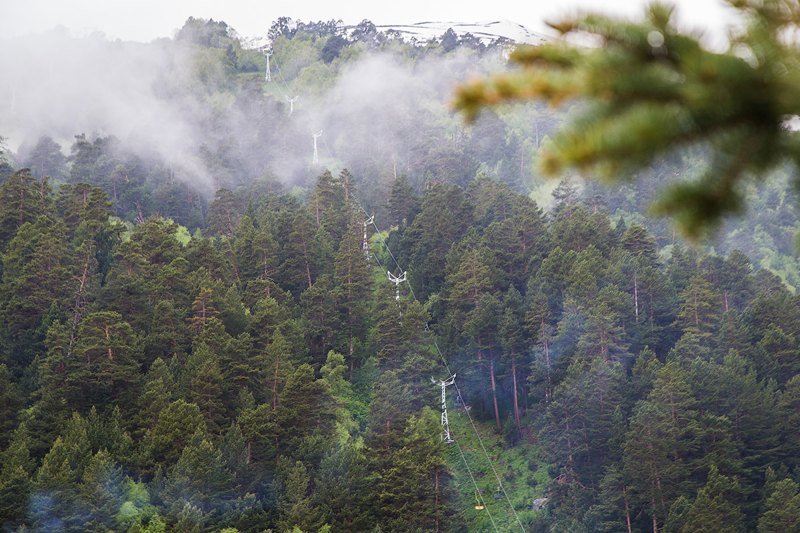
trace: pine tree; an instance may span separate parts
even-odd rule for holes
[[[209,206],[208,223],[209,230],[212,235],[219,235],[229,237],[233,236],[239,223],[240,215],[240,206],[233,192],[227,189],[223,188],[216,191],[214,198]]]
[[[131,327],[118,313],[104,311],[88,314],[81,320],[74,348],[74,353],[68,364],[69,373],[66,379],[68,386],[71,382],[81,391],[81,398],[76,406],[82,410],[87,410],[90,405],[103,405],[116,402],[131,392],[130,386],[136,381],[138,369],[137,339]]]
[[[764,352],[769,363],[769,375],[777,380],[780,385],[784,385],[794,376],[800,373],[800,347],[794,337],[786,333],[778,326],[771,324],[758,344],[758,348]]]
[[[11,176],[0,185],[0,227],[0,251],[5,251],[6,246],[11,240],[20,227],[27,222],[34,223],[38,217],[48,214],[51,206],[50,189],[46,177],[37,182],[29,169],[21,169]]]
[[[352,216],[348,229],[339,245],[339,249],[335,261],[335,268],[333,281],[338,291],[337,306],[341,315],[341,322],[344,326],[343,333],[346,337],[347,355],[351,367],[355,367],[355,347],[357,339],[363,339],[367,332],[372,280],[368,263],[365,259],[361,245],[361,227]]]
[[[39,528],[77,530],[84,518],[76,505],[78,485],[91,456],[87,422],[76,413],[65,428],[64,436],[56,438],[50,450],[44,458],[36,476],[34,486],[35,491],[31,500],[33,526]]]
[[[341,315],[337,311],[336,301],[340,296],[335,290],[331,276],[322,274],[310,287],[303,292],[300,299],[303,310],[303,317],[306,322],[306,333],[311,354],[316,360],[321,360],[330,349],[342,350],[343,347],[338,345],[338,333],[341,329]]]
[[[176,393],[176,386],[172,374],[164,361],[158,357],[151,365],[144,379],[144,386],[138,399],[137,418],[137,425],[142,432],[152,427],[158,419],[159,413],[173,400]]]
[[[192,435],[166,480],[162,496],[170,514],[180,522],[182,512],[188,504],[197,509],[200,527],[208,527],[231,502],[233,475],[226,465],[222,454],[218,448],[207,439],[201,430]]]
[[[512,286],[504,298],[504,311],[499,323],[500,340],[504,356],[511,361],[513,391],[512,394],[513,398],[514,419],[518,432],[521,432],[521,419],[519,401],[518,382],[525,383],[524,379],[518,378],[518,361],[526,351],[526,341],[523,330],[523,314],[522,298],[520,293]],[[525,387],[523,387],[522,396],[526,395]],[[526,361],[519,361],[524,365]]]
[[[262,404],[244,410],[238,417],[237,422],[241,427],[246,447],[249,462],[253,464],[272,465],[276,458],[279,432],[276,420],[275,412],[270,404]]]
[[[696,403],[686,373],[673,363],[668,363],[658,373],[652,390],[645,401],[639,402],[634,410],[624,448],[624,473],[636,498],[637,508],[650,519],[652,528],[656,531],[663,525],[670,506],[679,495],[680,479],[685,479],[688,471],[688,453],[694,445],[690,437],[697,429]]]
[[[441,440],[437,438],[439,422],[435,412],[426,406],[418,415],[410,417],[406,424],[400,448],[390,452],[391,467],[378,473],[376,496],[383,524],[390,530],[439,530],[445,511],[443,507],[445,479]]]
[[[288,378],[284,387],[279,396],[278,403],[281,407],[276,413],[276,420],[278,425],[281,445],[287,450],[293,450],[302,451],[302,442],[314,436],[327,436],[333,428],[333,416],[334,408],[332,400],[325,389],[323,383],[315,379],[313,368],[308,364],[303,364],[298,366]]]
[[[321,512],[314,505],[309,495],[310,476],[305,465],[300,460],[293,463],[285,457],[280,457],[278,461],[275,492],[277,493],[278,527],[281,531],[289,531],[296,527],[302,531],[314,531],[319,529],[323,524]]]
[[[66,158],[62,152],[60,145],[47,135],[42,135],[31,149],[23,163],[23,167],[30,168],[32,173],[41,178],[47,176],[52,179],[60,181],[66,176]]]
[[[800,436],[796,430],[800,421],[800,375],[796,375],[787,382],[780,400],[779,406],[780,418],[782,424],[783,446],[782,454],[785,458],[787,465],[796,468],[800,463]]]
[[[197,405],[206,422],[206,426],[211,433],[218,433],[226,423],[225,408],[223,398],[223,376],[219,363],[219,358],[216,353],[212,352],[210,347],[201,342],[195,345],[187,361],[183,375],[187,397],[193,405]]]
[[[20,525],[27,516],[28,507],[32,484],[31,476],[35,468],[35,464],[30,455],[30,448],[31,442],[26,423],[22,422],[13,433],[8,446],[0,455],[0,518],[0,527],[11,529]]]
[[[708,480],[705,486],[701,488],[694,503],[687,513],[686,520],[681,531],[686,533],[698,531],[739,532],[745,531],[744,516],[736,503],[741,497],[741,491],[738,481],[732,478],[721,475],[717,467],[712,465],[708,475]]]
[[[721,300],[708,282],[700,276],[695,276],[690,279],[687,287],[681,294],[681,307],[678,313],[678,323],[682,326],[683,330],[704,337],[711,335],[718,325],[718,316]]]
[[[412,223],[414,218],[420,207],[420,200],[415,194],[407,179],[404,175],[399,175],[393,182],[389,195],[387,208],[389,212],[390,220],[391,225],[404,228]]]
[[[374,497],[372,490],[373,477],[367,468],[366,459],[354,443],[346,443],[332,447],[323,457],[316,476],[313,497],[314,506],[319,508],[327,523],[331,524],[332,530],[351,531],[368,531],[374,520],[371,504]]]
[[[148,430],[143,440],[142,446],[149,462],[148,466],[153,467],[159,465],[168,467],[177,461],[192,435],[199,431],[205,432],[206,427],[204,418],[197,405],[179,399],[167,405],[159,414],[158,419],[152,428]]]
[[[438,291],[444,281],[446,270],[445,259],[452,243],[459,241],[472,221],[471,207],[460,188],[451,186],[435,185],[426,191],[420,212],[404,233],[398,258],[402,264],[414,264],[414,275],[411,279],[417,297],[424,299],[434,292]]]
[[[81,484],[78,490],[78,495],[86,509],[87,517],[84,527],[90,530],[112,530],[116,525],[116,514],[123,501],[123,492],[124,488],[122,470],[105,450],[100,450],[89,461],[84,471]]]
[[[291,230],[283,244],[281,252],[281,262],[279,268],[278,278],[281,286],[286,288],[294,294],[298,294],[304,290],[310,288],[318,274],[319,266],[319,253],[314,238],[316,229],[311,214],[304,209],[299,209],[291,223]]]
[[[43,338],[42,321],[51,310],[56,311],[63,298],[67,272],[64,264],[66,253],[64,225],[59,222],[43,216],[32,222],[26,222],[19,227],[13,239],[9,242],[2,257],[3,277],[0,286],[0,316],[3,320],[4,336],[11,348],[10,365],[27,366],[36,351],[40,349]]]
[[[8,368],[4,364],[0,364],[0,450],[5,447],[16,424],[17,411],[21,404],[22,398],[17,386],[11,379]]]
[[[800,530],[800,496],[797,483],[789,478],[776,482],[770,494],[764,503],[764,511],[758,521],[758,533],[775,533]]]
[[[217,317],[219,313],[215,305],[215,299],[213,290],[209,288],[202,288],[192,304],[192,315],[190,322],[195,334],[200,334],[203,330],[210,319]]]

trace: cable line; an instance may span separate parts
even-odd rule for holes
[[[490,466],[498,484],[521,530],[525,533],[525,529],[507,493],[500,477],[487,451],[473,419],[470,414],[457,383],[453,382],[458,398],[465,412],[482,450]],[[419,303],[412,286],[400,264],[383,237],[380,229],[375,222],[374,215],[370,215],[355,198],[351,197],[356,206],[361,210],[375,229],[381,242],[399,271],[402,273],[403,280],[407,283],[412,298]],[[425,329],[431,336],[433,344],[449,376],[453,374],[436,340],[434,332],[430,328],[426,320]],[[453,439],[457,446],[477,493],[483,502],[483,499],[458,441]],[[286,99],[290,99],[290,92],[286,81],[279,66],[273,61],[280,83],[283,87]],[[314,133],[314,164],[318,163],[317,140],[321,133]],[[488,505],[483,504],[492,523],[493,529],[498,530],[488,510]],[[327,152],[332,156],[332,152],[329,148],[324,137],[322,140]],[[384,267],[376,255],[376,259],[383,269]],[[399,283],[396,284],[399,292]],[[267,70],[268,76],[271,71]]]
[[[519,526],[524,533],[526,531],[507,493],[500,477],[487,451],[473,419],[470,414],[457,383],[453,382],[460,402],[468,418],[482,450],[489,464],[501,490]],[[453,374],[436,340],[433,332],[426,321],[425,327],[426,331],[430,333],[434,346],[444,365],[449,376]],[[372,224],[375,228],[381,242],[385,247],[396,266],[401,272],[405,272],[402,268],[383,237],[380,230],[372,217]],[[410,281],[406,280],[411,294],[414,300],[419,302],[414,293]],[[359,208],[366,216],[370,216],[355,198],[353,200]]]
[[[509,506],[516,521],[523,533],[526,531],[507,493],[500,477],[486,449],[482,439],[470,414],[457,383],[454,383],[458,398],[468,418],[482,450],[498,484]],[[353,195],[351,195],[351,200],[371,222],[376,231],[381,242],[389,254],[392,260],[400,272],[404,273],[405,279],[412,297],[416,302],[421,303],[414,293],[413,288],[405,275],[405,271],[400,264],[383,237],[380,229],[376,224],[374,215],[370,215],[363,207]],[[425,329],[431,336],[434,346],[442,361],[449,375],[454,374],[451,370],[439,347],[434,334],[426,320]],[[466,460],[460,447],[454,438],[467,468],[469,470]],[[472,478],[476,491],[479,491],[474,479]],[[331,154],[326,142],[325,144],[326,151]],[[497,530],[493,520],[491,521],[496,531]]]

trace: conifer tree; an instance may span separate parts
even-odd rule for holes
[[[335,261],[335,268],[333,281],[337,288],[338,296],[337,306],[342,317],[341,322],[344,327],[342,332],[346,337],[347,354],[351,367],[355,366],[355,347],[357,339],[364,337],[368,326],[368,317],[372,280],[368,264],[361,247],[361,226],[352,216],[347,229],[343,237]]]
[[[90,405],[103,405],[109,402],[115,402],[126,395],[130,395],[130,385],[136,381],[139,368],[136,336],[128,323],[116,312],[101,311],[89,314],[81,320],[74,348],[74,353],[68,364],[69,372],[66,383],[72,382],[81,392],[81,398],[76,406],[84,411]]]
[[[310,476],[305,465],[300,460],[293,463],[285,457],[280,457],[278,461],[276,485],[278,518],[277,525],[281,531],[289,531],[297,528],[302,531],[317,531],[322,525],[323,518],[319,510],[314,505],[309,495]]]
[[[790,479],[783,479],[775,484],[764,504],[764,511],[758,521],[758,533],[774,533],[797,530],[800,526],[800,496],[797,483]]]
[[[387,208],[389,209],[390,221],[392,225],[402,229],[411,224],[420,206],[420,201],[414,192],[405,175],[399,175],[393,182],[389,195]]]
[[[187,397],[193,405],[197,405],[206,422],[206,426],[211,433],[217,433],[224,427],[225,419],[225,407],[223,397],[223,376],[219,363],[219,357],[213,352],[209,346],[202,342],[194,346],[193,350],[187,361],[183,376]]]
[[[718,324],[718,315],[721,301],[709,283],[700,276],[694,276],[681,294],[681,306],[678,316],[678,321],[684,330],[703,337],[708,337],[715,329]]]
[[[518,432],[521,431],[521,419],[519,402],[518,381],[524,383],[524,379],[518,377],[518,361],[523,355],[526,349],[523,331],[523,315],[522,298],[518,291],[512,286],[504,298],[504,311],[499,323],[500,339],[505,357],[511,360],[512,380],[513,389],[512,396],[515,422]],[[525,395],[525,386],[521,394]],[[519,362],[524,364],[524,360]]]
[[[26,422],[22,422],[12,434],[9,446],[0,455],[0,518],[0,527],[11,529],[20,525],[27,516],[28,505],[32,487],[32,476],[35,466],[30,454],[30,448],[31,442]]]
[[[233,477],[219,449],[207,439],[202,431],[198,431],[191,437],[167,479],[162,495],[171,515],[180,521],[182,512],[188,503],[197,510],[201,527],[208,525],[222,513],[231,502]]]
[[[741,496],[741,489],[737,480],[720,474],[716,466],[712,465],[708,475],[708,480],[705,486],[701,488],[695,501],[687,514],[681,532],[703,531],[740,532],[745,531],[744,517],[737,504]]]
[[[84,525],[85,529],[98,530],[112,530],[116,525],[115,517],[123,499],[124,481],[121,468],[117,465],[106,450],[99,450],[89,461],[84,471],[78,493],[82,505],[86,507],[87,520]]]
[[[6,246],[11,240],[20,227],[27,222],[32,223],[40,216],[49,214],[51,206],[50,190],[46,177],[37,182],[29,169],[21,169],[11,176],[0,185],[0,227],[0,251],[5,251]]]
[[[197,405],[178,399],[162,409],[154,426],[147,432],[142,444],[143,450],[147,455],[147,459],[151,468],[157,465],[170,466],[176,462],[193,434],[206,431],[205,421]]]

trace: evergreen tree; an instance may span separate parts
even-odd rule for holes
[[[712,465],[706,485],[698,492],[697,498],[687,513],[686,520],[681,531],[685,532],[702,531],[740,532],[745,530],[744,517],[741,511],[737,505],[737,501],[741,498],[741,490],[738,483],[735,479],[722,475],[716,467]]]
[[[310,476],[305,465],[299,461],[293,463],[285,457],[280,457],[278,461],[275,492],[277,493],[278,526],[281,531],[290,531],[296,528],[302,531],[316,531],[322,526],[322,516],[319,510],[314,505],[309,495],[310,481]]]
[[[512,56],[513,61],[524,67],[511,75],[473,83],[460,89],[457,103],[473,121],[483,106],[509,101],[539,98],[554,104],[576,97],[588,102],[585,109],[559,133],[541,157],[543,170],[553,175],[571,166],[612,180],[627,176],[680,147],[704,145],[710,148],[711,158],[700,179],[673,184],[657,203],[658,211],[675,216],[684,231],[695,237],[716,224],[726,215],[742,211],[745,176],[761,176],[787,160],[797,163],[797,156],[785,131],[780,128],[783,117],[797,109],[797,90],[771,75],[775,65],[792,63],[798,56],[797,44],[784,42],[783,30],[797,22],[797,13],[778,2],[737,2],[734,6],[743,22],[743,29],[725,52],[710,51],[701,44],[699,36],[681,32],[674,23],[674,9],[665,3],[648,6],[643,20],[631,21],[598,14],[588,14],[551,23],[563,35],[587,33],[605,45],[588,51],[562,40],[543,46],[522,46]],[[739,44],[759,51],[759,61],[749,61],[737,54]]]
[[[222,454],[216,446],[206,439],[202,431],[198,431],[192,436],[180,455],[179,459],[167,478],[163,492],[163,497],[172,517],[182,520],[181,513],[188,504],[196,509],[201,527],[209,525],[223,513],[232,498],[232,487],[233,475],[227,467]]]
[[[28,507],[32,486],[32,476],[35,465],[30,454],[31,441],[28,432],[27,426],[23,421],[14,432],[9,445],[0,455],[0,508],[0,527],[9,529],[20,526],[27,515]]]
[[[800,496],[797,483],[790,479],[785,479],[775,483],[771,493],[764,503],[764,511],[758,521],[758,533],[774,533],[797,530],[800,526]]]
[[[130,395],[131,390],[130,386],[136,381],[138,368],[137,340],[131,327],[117,312],[102,312],[90,313],[81,320],[74,348],[74,355],[68,363],[69,373],[66,380],[68,386],[72,383],[80,392],[80,397],[75,407],[82,410],[88,410],[89,405],[105,405]]]
[[[187,360],[183,375],[187,397],[191,402],[198,407],[206,422],[206,426],[211,433],[217,433],[224,427],[226,419],[223,397],[223,376],[219,363],[219,359],[209,346],[202,342],[194,346],[192,353]]]
[[[404,175],[399,175],[393,182],[389,195],[387,207],[389,212],[390,220],[391,225],[404,228],[411,224],[420,207],[420,201],[414,192],[407,179]]]
[[[86,509],[87,517],[84,527],[91,530],[112,530],[116,525],[115,517],[123,498],[123,478],[121,469],[105,450],[100,450],[89,461],[84,471],[81,484],[78,490],[78,495]]]
[[[339,250],[335,260],[334,283],[337,289],[337,306],[342,317],[340,322],[344,325],[342,333],[346,335],[347,354],[351,367],[355,365],[355,347],[357,339],[365,337],[368,326],[368,318],[371,290],[371,279],[369,267],[361,247],[360,225],[353,216],[347,230],[339,246]]]
[[[158,465],[169,466],[177,461],[193,434],[206,431],[205,421],[197,405],[178,399],[162,409],[152,429],[148,430],[143,440],[143,448],[147,456],[148,466],[152,468]]]

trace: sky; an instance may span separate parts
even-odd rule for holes
[[[99,31],[108,38],[147,42],[160,37],[171,37],[189,16],[223,20],[245,37],[264,36],[272,21],[282,16],[304,21],[340,19],[347,24],[354,24],[366,18],[377,24],[403,24],[426,21],[485,22],[504,19],[520,23],[536,32],[547,32],[543,22],[582,8],[628,15],[640,14],[647,0],[344,0],[340,1],[322,0],[0,0],[0,36],[11,37],[45,32],[57,26],[67,27],[74,36],[86,36]],[[733,20],[721,0],[672,0],[678,7],[678,18],[684,27],[705,31],[713,43],[724,38],[726,28]]]

